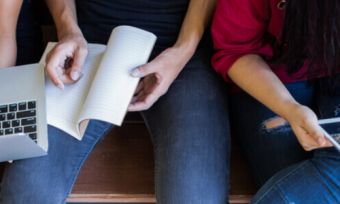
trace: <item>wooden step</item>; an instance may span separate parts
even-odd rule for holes
[[[155,203],[154,188],[153,152],[149,136],[144,124],[138,117],[133,116],[129,116],[129,122],[125,123],[122,127],[113,129],[96,147],[85,163],[82,169],[72,192],[67,200],[70,203]],[[238,146],[232,144],[231,173],[231,180],[230,203],[248,203],[255,191],[254,183],[244,159]],[[0,176],[2,174],[4,163],[0,167]]]
[[[124,124],[121,128],[115,128],[110,133],[94,150],[85,164],[79,176],[71,195],[70,195],[67,202],[71,202],[122,203],[155,203],[154,192],[154,178],[152,145],[151,144],[148,133],[143,123],[138,123],[136,119],[133,123]],[[231,190],[230,203],[248,203],[255,191],[254,182],[241,155],[237,146],[232,149],[231,172]]]

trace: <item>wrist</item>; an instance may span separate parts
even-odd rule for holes
[[[64,26],[57,27],[57,31],[58,39],[60,40],[68,36],[76,36],[83,37],[83,35],[80,29],[77,24],[72,25],[69,23],[63,25],[66,25]]]
[[[302,105],[295,101],[290,101],[286,102],[281,106],[286,107],[283,110],[282,114],[280,115],[288,121],[291,121],[295,119],[295,116],[298,111],[299,113],[299,109],[301,109]]]
[[[76,15],[72,12],[70,12],[69,8],[64,8],[61,12],[59,18],[55,19],[55,23],[56,25],[58,38],[61,39],[65,37],[65,36],[74,35],[78,35],[83,36],[81,31],[78,25]]]
[[[199,40],[189,39],[191,40],[179,40],[174,44],[172,48],[177,52],[179,57],[183,59],[186,59],[187,61],[192,57],[196,50]]]

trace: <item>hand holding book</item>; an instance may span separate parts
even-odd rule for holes
[[[114,29],[112,33],[107,46],[96,44],[88,44],[89,53],[87,58],[83,67],[83,78],[76,83],[67,85],[64,90],[59,90],[49,79],[46,83],[47,107],[47,119],[48,123],[63,130],[78,139],[81,139],[87,126],[87,122],[91,119],[102,120],[117,125],[121,125],[129,104],[139,81],[139,78],[132,77],[130,74],[131,70],[146,63],[156,40],[156,36],[149,32],[136,28],[128,26],[119,26]],[[53,48],[55,44],[49,44],[42,59],[43,63],[48,52]]]

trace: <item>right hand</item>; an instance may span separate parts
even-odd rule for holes
[[[80,79],[82,75],[82,67],[88,54],[87,43],[85,39],[81,33],[71,34],[65,35],[49,53],[46,58],[46,71],[51,80],[55,85],[61,89],[64,89],[64,84],[70,84],[74,83]]]
[[[298,104],[293,106],[291,110],[289,111],[289,115],[286,117],[292,128],[299,142],[306,151],[310,151],[319,148],[329,147],[333,146],[325,137],[318,123],[318,119],[314,112],[309,108],[302,105]]]

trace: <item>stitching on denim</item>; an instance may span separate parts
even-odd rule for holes
[[[321,175],[321,171],[317,166],[314,161],[311,161],[311,163],[315,168],[317,171],[316,177],[321,185],[325,187],[323,188],[326,189],[329,194],[334,196],[332,197],[335,198],[335,197],[328,187],[328,186],[324,184],[323,179]]]
[[[87,159],[89,154],[91,153],[100,139],[102,137],[97,137],[95,142],[93,144],[89,149],[90,151],[87,152],[85,157],[83,157],[82,161],[81,159],[76,170],[76,176],[72,179],[70,179],[70,183],[68,185],[72,187],[66,192],[65,191],[64,198],[64,202],[62,203],[66,203],[67,198],[68,196],[71,192],[79,174],[82,166]],[[111,126],[109,126],[105,129],[104,130],[102,134],[104,135],[108,133],[106,132],[111,129]]]
[[[280,184],[290,176],[296,174],[298,170],[302,169],[300,168],[305,168],[305,165],[307,165],[308,161],[304,161],[306,162],[303,162],[297,166],[297,167],[292,170],[282,178],[277,181],[274,183],[272,185],[268,190],[264,192],[262,196],[258,199],[259,201],[263,199],[268,193],[270,191],[275,188],[279,189],[279,184]],[[284,199],[289,203],[289,202],[285,197]],[[257,202],[253,204],[259,203]]]

